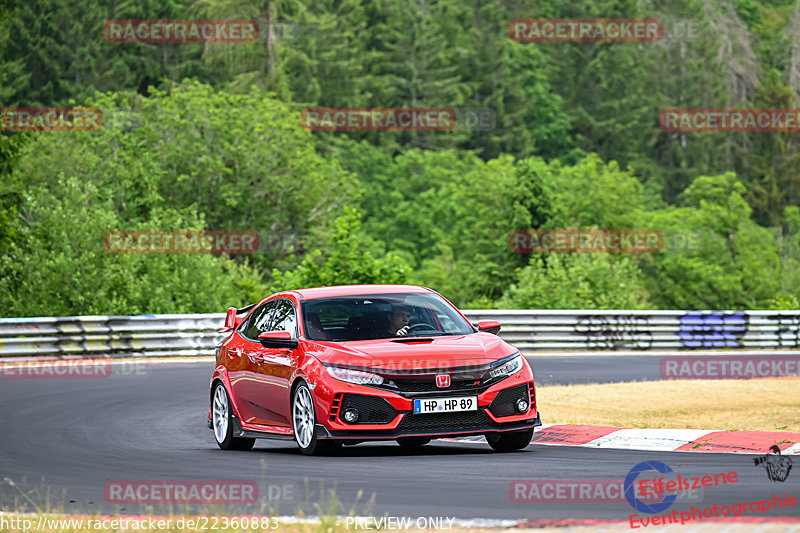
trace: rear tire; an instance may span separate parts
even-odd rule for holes
[[[401,447],[406,448],[415,448],[423,446],[431,442],[432,439],[427,437],[401,437],[396,439],[396,441]]]
[[[534,428],[522,430],[502,433],[487,433],[485,436],[490,446],[497,452],[509,452],[523,449],[529,445],[533,436]]]
[[[226,389],[222,383],[218,382],[215,386],[212,398],[212,429],[214,430],[215,440],[220,448],[224,450],[241,450],[245,451],[253,448],[256,439],[252,438],[233,437],[233,418],[231,404]]]
[[[341,449],[341,442],[328,439],[318,439],[316,432],[316,416],[313,398],[307,384],[301,381],[292,394],[292,417],[294,436],[300,450],[304,455],[326,455],[334,453]]]

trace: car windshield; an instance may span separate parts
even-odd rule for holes
[[[449,335],[462,335],[475,332],[474,328],[444,299],[433,293],[380,294],[336,297],[307,300],[301,304],[306,338],[318,341],[337,341],[438,336]]]

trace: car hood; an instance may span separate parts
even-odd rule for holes
[[[516,349],[495,335],[487,333],[480,332],[474,334],[428,338],[423,342],[419,338],[403,339],[388,339],[336,342],[315,342],[314,356],[324,363],[334,365],[355,367],[385,373],[454,368],[483,366],[515,353]]]

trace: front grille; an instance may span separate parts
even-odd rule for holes
[[[425,432],[430,431],[434,432],[467,430],[485,427],[492,424],[484,411],[475,411],[473,412],[439,413],[435,414],[406,414],[397,429],[402,432]]]
[[[349,408],[354,408],[358,410],[360,414],[357,424],[365,424],[369,423],[376,424],[385,424],[391,422],[397,414],[397,412],[388,401],[383,398],[359,395],[345,394],[340,408],[339,413],[343,412]]]
[[[482,388],[482,383],[480,379],[462,380],[458,381],[452,380],[450,387],[442,388],[437,387],[434,375],[426,378],[406,379],[396,379],[391,380],[397,385],[397,390],[401,392],[439,392],[476,390]]]
[[[489,409],[494,416],[498,417],[509,416],[517,414],[515,405],[517,400],[521,397],[526,398],[530,401],[527,383],[506,389],[499,392],[490,406]]]

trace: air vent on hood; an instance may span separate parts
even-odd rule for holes
[[[394,339],[390,342],[403,343],[428,343],[433,342],[434,338],[415,337],[417,338]]]

